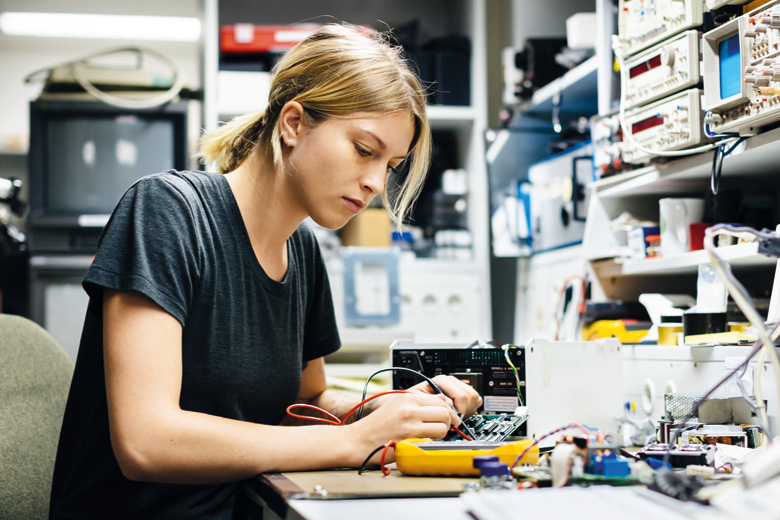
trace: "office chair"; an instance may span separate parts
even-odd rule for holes
[[[39,325],[23,317],[0,313],[0,517],[4,520],[48,519],[51,482],[61,423],[73,371],[73,363],[53,337]]]

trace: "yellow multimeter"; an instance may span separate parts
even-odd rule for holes
[[[500,461],[505,463],[511,467],[515,463],[515,459],[534,443],[533,439],[506,442],[458,441],[434,441],[427,439],[408,439],[397,443],[395,450],[396,466],[400,472],[407,475],[428,476],[480,476],[479,469],[473,467],[473,458],[477,456],[488,455],[498,456]],[[526,463],[535,464],[539,458],[539,446],[533,446],[517,464]]]

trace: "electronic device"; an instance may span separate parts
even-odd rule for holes
[[[512,436],[542,435],[565,424],[576,422],[581,424],[598,425],[608,431],[616,431],[618,416],[623,405],[621,343],[613,337],[595,341],[556,342],[533,338],[524,347],[510,346],[506,350],[477,342],[467,345],[420,343],[408,340],[397,340],[391,346],[391,365],[410,368],[430,377],[442,374],[449,374],[471,383],[483,398],[483,406],[478,412],[484,415],[500,415],[500,411],[512,416],[519,405],[527,408],[528,418]],[[420,382],[420,378],[404,370],[393,373],[392,383],[393,389],[406,389]],[[507,355],[514,368],[506,360]]]
[[[474,467],[473,459],[477,456],[493,455],[498,457],[500,462],[512,466],[518,456],[526,452],[519,464],[535,464],[539,457],[539,446],[533,446],[534,440],[530,439],[508,442],[464,442],[432,441],[428,439],[407,439],[397,443],[395,447],[396,464],[399,471],[405,475],[452,476],[480,476],[480,470]]]
[[[464,420],[466,425],[473,434],[472,439],[474,441],[497,442],[506,441],[521,429],[520,428],[527,420],[528,416],[524,414],[520,415],[511,415],[504,413],[500,414],[477,414]],[[458,432],[451,431],[443,440],[456,442],[465,440]]]
[[[682,445],[706,445],[725,444],[744,447],[748,447],[748,438],[747,434],[740,425],[722,424],[716,424],[714,425],[704,425],[694,430],[686,430],[681,433],[679,443]]]
[[[697,89],[689,89],[682,92],[627,112],[624,129],[630,131],[634,140],[643,147],[656,151],[682,150],[700,144],[704,141],[702,130],[701,91]],[[633,164],[646,162],[656,156],[637,148],[632,142],[624,137],[623,154],[625,161]]]
[[[436,343],[419,343],[409,340],[397,340],[390,345],[391,366],[408,368],[419,372],[430,378],[440,375],[452,375],[470,384],[483,398],[483,406],[477,412],[484,414],[514,413],[518,407],[525,404],[525,363],[523,347],[509,346],[505,351],[501,348],[476,342],[469,345]],[[421,382],[421,378],[407,371],[393,371],[392,385],[393,389],[406,389]]]
[[[594,115],[590,121],[590,127],[594,173],[595,177],[598,179],[621,172],[626,166],[623,160],[622,129],[620,125],[620,119],[618,113],[604,116]]]
[[[673,468],[684,468],[689,465],[706,466],[712,465],[715,457],[715,453],[716,449],[714,445],[706,444],[670,445],[663,443],[657,443],[646,445],[643,449],[637,452],[637,456],[644,460],[649,459],[664,460],[666,457]],[[667,458],[667,451],[669,455]]]
[[[754,135],[760,127],[776,122],[780,116],[780,65],[778,61],[780,54],[780,1],[775,0],[704,34],[702,47],[704,68],[704,100],[703,107],[707,112],[706,122],[711,133],[736,132],[742,135]]]
[[[94,101],[53,101],[37,100],[30,103],[29,187],[30,191],[29,232],[31,252],[94,252],[100,232],[123,193],[140,177],[174,168],[187,169],[187,103],[172,103],[152,109],[124,109]]]
[[[699,0],[656,0],[652,1],[636,0],[620,0],[618,10],[618,34],[623,46],[623,58],[627,57],[681,32],[701,25],[703,20],[703,2]]]
[[[514,65],[520,72],[521,80],[515,86],[515,95],[521,99],[530,99],[534,91],[561,76],[568,70],[557,62],[554,57],[563,50],[567,44],[566,38],[557,38],[528,38],[525,42],[524,47],[514,54]]]
[[[626,109],[654,101],[681,90],[699,85],[700,80],[700,61],[699,42],[702,34],[695,30],[688,30],[679,35],[664,41],[651,48],[636,55],[625,61],[622,87],[624,91]]]
[[[528,179],[531,184],[531,222],[532,248],[534,253],[546,251],[581,243],[583,237],[589,196],[586,186],[594,180],[593,156],[591,143],[589,141],[530,165],[528,169]]]

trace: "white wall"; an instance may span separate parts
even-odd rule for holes
[[[567,18],[576,13],[596,11],[596,0],[512,0],[512,22],[514,46],[520,49],[528,37],[566,37],[565,23]]]

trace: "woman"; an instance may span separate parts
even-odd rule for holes
[[[434,393],[423,383],[407,394],[386,395],[365,410],[371,414],[344,426],[282,426],[288,404],[314,404],[341,418],[357,401],[326,388],[323,357],[340,347],[326,271],[314,235],[301,223],[307,216],[326,228],[338,229],[379,194],[390,205],[385,188],[389,176],[405,161],[409,171],[392,203],[394,220],[399,221],[413,202],[423,181],[431,146],[422,87],[395,49],[374,32],[334,24],[319,30],[286,54],[275,68],[267,109],[237,120],[203,139],[202,157],[217,162],[224,175],[195,172],[170,172],[144,178],[127,191],[106,227],[97,256],[84,281],[90,302],[62,430],[52,489],[51,518],[231,518],[238,481],[266,471],[358,466],[369,453],[389,440],[416,437],[442,438],[459,420],[452,407],[469,416],[482,403],[477,393],[450,376],[435,379],[452,401]]]

